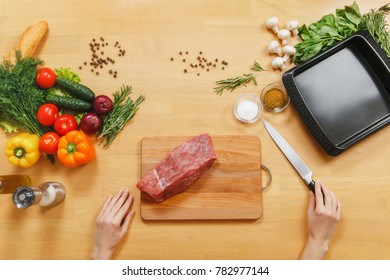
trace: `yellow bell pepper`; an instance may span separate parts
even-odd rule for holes
[[[10,139],[7,143],[5,147],[5,153],[8,158],[9,162],[14,165],[26,168],[31,166],[35,164],[40,158],[39,143],[39,138],[37,135],[26,133],[22,133]]]

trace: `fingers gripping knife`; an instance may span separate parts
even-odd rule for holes
[[[282,136],[279,132],[275,130],[269,122],[263,120],[263,122],[267,131],[271,137],[280,149],[284,154],[295,169],[307,185],[310,190],[314,193],[314,182],[312,179],[312,171],[308,168],[304,162],[300,157]]]

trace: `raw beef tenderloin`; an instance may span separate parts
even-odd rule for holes
[[[217,158],[213,148],[211,137],[207,134],[203,134],[185,142],[171,151],[167,157],[154,169],[137,183],[137,187],[143,192],[147,193],[155,202],[161,202],[172,196],[182,192],[187,189],[208,170]]]

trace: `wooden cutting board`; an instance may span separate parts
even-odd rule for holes
[[[261,151],[260,140],[254,136],[230,136],[212,136],[213,145],[218,158],[207,172],[186,191],[170,198],[161,203],[153,203],[146,199],[146,195],[141,194],[140,212],[143,219],[148,220],[189,220],[212,219],[259,219],[262,215]],[[161,136],[157,137],[146,137],[142,139],[141,158],[141,177],[145,176],[165,158],[171,150],[193,137],[190,136]]]

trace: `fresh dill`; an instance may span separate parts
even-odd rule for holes
[[[14,65],[5,60],[0,65],[0,124],[5,132],[10,132],[15,131],[20,128],[23,129],[29,133],[41,136],[50,129],[40,124],[36,117],[36,113],[40,105],[41,105],[45,102],[44,95],[44,90],[40,89],[36,84],[35,79],[37,71],[37,67],[44,63],[40,60],[35,58],[21,58],[20,51],[17,54],[17,60]]]
[[[119,133],[125,126],[135,115],[138,110],[139,105],[146,99],[143,95],[139,96],[134,102],[130,97],[131,92],[132,94],[132,87],[123,85],[120,90],[115,92],[113,95],[114,98],[113,103],[113,109],[104,120],[102,129],[98,134],[98,136],[100,143],[104,148],[108,148],[109,146]]]
[[[238,87],[242,85],[246,86],[248,83],[253,82],[257,86],[257,82],[253,73],[249,73],[251,74],[243,74],[243,76],[239,76],[222,80],[216,81],[216,84],[219,86],[214,88],[216,94],[221,96],[224,90],[228,90],[232,91]]]

